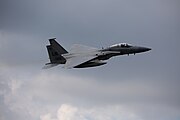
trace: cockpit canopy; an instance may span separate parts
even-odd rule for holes
[[[122,47],[127,48],[133,46],[131,44],[123,43],[118,43],[120,44],[116,44],[109,46],[112,47]]]

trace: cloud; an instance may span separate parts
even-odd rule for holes
[[[0,96],[1,112],[2,110],[4,114],[6,110],[11,117],[15,116],[21,120],[26,118],[31,119],[38,119],[39,117],[43,120],[57,120],[62,119],[69,120],[74,119],[72,120],[80,119],[85,120],[98,119],[96,120],[105,119],[109,120],[112,119],[120,119],[135,120],[140,118],[148,120],[153,119],[175,118],[179,116],[179,108],[174,106],[178,104],[176,97],[178,93],[174,96],[167,92],[165,88],[159,88],[159,83],[154,84],[153,82],[133,79],[133,81],[126,80],[122,81],[107,82],[91,77],[86,78],[81,76],[71,74],[71,72],[67,73],[63,71],[58,71],[57,69],[43,70],[39,70],[33,67],[33,68],[26,70],[22,67],[18,68],[15,68],[11,68],[1,69]],[[1,117],[7,118],[6,113]],[[159,114],[165,114],[164,116],[159,116]],[[59,105],[61,107],[58,109]]]
[[[75,120],[80,119],[78,111],[79,110],[75,107],[73,107],[69,105],[63,104],[58,111],[58,112],[57,116],[59,120]]]
[[[141,120],[137,115],[124,108],[123,107],[118,105],[110,106],[97,107],[89,108],[78,107],[67,104],[62,104],[58,110],[57,113],[57,118],[53,118],[50,113],[40,116],[41,120],[111,120],[115,119],[130,120]]]
[[[52,118],[52,116],[49,112],[48,114],[42,115],[40,117],[41,120],[58,120],[56,118]]]

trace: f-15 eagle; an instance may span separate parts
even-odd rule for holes
[[[61,64],[65,65],[62,67],[70,69],[71,68],[80,68],[93,67],[102,65],[106,64],[108,59],[114,56],[122,55],[126,55],[139,53],[144,52],[151,50],[151,48],[136,46],[130,45],[132,44],[123,43],[115,44],[110,46],[110,47],[99,49],[82,45],[77,44],[73,45],[69,52],[66,50],[55,40],[57,38],[51,38],[53,39],[49,39],[50,45],[46,45],[50,61],[50,63],[46,63],[44,68],[50,68]]]

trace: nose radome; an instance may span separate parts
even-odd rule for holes
[[[152,49],[150,48],[145,48],[146,51],[150,51]]]
[[[142,47],[141,46],[141,50],[144,52],[152,50],[150,49],[152,48]]]

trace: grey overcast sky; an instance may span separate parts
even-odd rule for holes
[[[0,120],[101,120],[180,120],[180,53],[179,55],[180,47],[180,0],[14,0],[0,0]],[[115,57],[109,60],[107,65],[95,68],[85,69],[62,69],[61,66],[46,70],[41,69],[48,60],[47,52],[45,47],[48,43],[48,38],[56,37],[58,42],[68,50],[73,43],[82,44],[99,48],[108,46],[117,43],[125,42],[133,44],[153,48],[150,52],[135,55]]]

